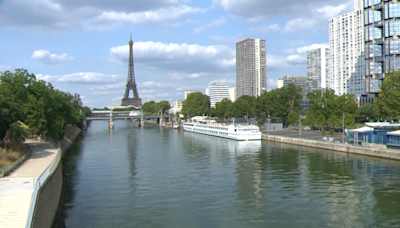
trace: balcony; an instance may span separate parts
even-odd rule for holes
[[[384,57],[382,56],[375,56],[375,62],[383,62],[384,61]]]
[[[383,8],[383,7],[382,3],[377,4],[372,6],[373,10],[382,10]]]
[[[377,45],[379,45],[383,44],[383,39],[381,38],[377,39],[374,39],[373,43]]]
[[[383,27],[383,22],[381,21],[376,21],[378,22],[374,22],[374,27],[378,27],[376,28],[380,27]]]

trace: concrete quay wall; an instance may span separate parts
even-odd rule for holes
[[[400,150],[388,149],[387,148],[383,149],[366,148],[360,147],[356,147],[349,144],[345,144],[321,141],[304,139],[295,138],[278,136],[263,134],[261,139],[268,141],[272,141],[281,143],[285,143],[304,146],[322,149],[326,149],[331,150],[342,152],[349,153],[364,155],[391,159],[400,160]]]
[[[62,192],[63,183],[63,179],[62,164],[61,159],[56,170],[52,174],[41,187],[37,195],[35,208],[31,227],[38,228],[48,228],[52,227],[54,221],[57,214],[57,209],[58,209]],[[72,126],[67,126],[64,130],[65,133],[63,138],[60,143],[62,150],[62,154],[63,156],[72,143],[81,131],[78,127]]]
[[[53,223],[59,203],[61,195],[63,183],[62,174],[62,163],[61,161],[53,174],[49,177],[45,183],[40,189],[37,196],[36,203],[36,207],[35,209],[31,227],[37,228],[46,227],[51,227]]]

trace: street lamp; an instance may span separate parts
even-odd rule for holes
[[[267,129],[268,133],[268,137],[269,136],[270,122],[270,117],[268,109],[267,111],[267,121],[268,131]]]
[[[301,140],[301,112],[299,109],[299,137]]]
[[[342,143],[344,143],[344,122],[345,118],[344,113],[343,111],[342,125]]]

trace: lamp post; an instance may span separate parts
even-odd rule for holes
[[[299,110],[299,137],[301,140],[301,113]]]
[[[344,143],[344,122],[345,118],[344,113],[343,111],[342,125],[342,143]]]
[[[267,128],[268,136],[269,136],[270,123],[270,119],[269,112],[267,109],[267,122],[268,130]]]

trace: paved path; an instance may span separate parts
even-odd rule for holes
[[[52,144],[47,142],[43,143],[35,142],[28,142],[32,150],[30,158],[24,162],[24,163],[8,176],[0,179],[0,228],[8,228],[25,227],[32,196],[34,183],[32,178],[38,178],[49,165],[55,157],[57,153],[57,148]]]
[[[270,131],[269,134],[272,135],[281,136],[286,137],[299,138],[299,132],[298,130],[294,130],[284,129],[285,130],[275,131]],[[321,132],[317,131],[302,131],[301,134],[301,138],[306,139],[317,140],[322,141],[322,137]],[[340,133],[336,133],[334,137],[334,141],[338,141],[342,142],[342,134]],[[268,134],[268,131],[266,130],[262,130],[263,135],[264,134]],[[344,136],[344,141],[347,142],[348,140],[347,136]]]

